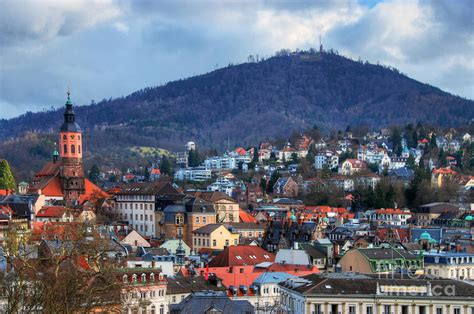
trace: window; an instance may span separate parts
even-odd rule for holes
[[[443,314],[443,308],[441,307],[437,307],[436,310],[436,314]]]
[[[82,146],[78,145],[78,152],[80,155],[81,151],[81,147]]]
[[[129,276],[125,275],[123,277],[123,283],[127,283],[128,279],[128,277]]]
[[[454,314],[460,314],[461,312],[461,308],[457,307],[456,307],[452,310],[454,310]]]
[[[67,154],[67,150],[68,152],[67,147],[67,146],[68,145],[64,144],[63,149],[63,153],[66,154]]]
[[[217,247],[217,242],[214,238],[213,243],[214,248],[216,245]]]
[[[316,304],[315,303],[314,308],[313,314],[321,314],[321,304]]]
[[[206,246],[209,247],[210,245],[210,240],[208,239],[206,240],[207,244]]]
[[[390,313],[391,309],[391,305],[384,305],[384,314],[392,314]]]
[[[198,216],[195,218],[195,223],[198,224],[199,224],[200,220]]]
[[[234,239],[234,245],[237,245],[238,244],[238,240],[236,239]]]
[[[355,305],[349,305],[349,314],[354,314],[356,313],[356,309]]]
[[[407,305],[403,305],[401,308],[401,314],[408,314],[408,307]]]
[[[419,306],[419,314],[426,314],[426,306]]]
[[[366,310],[366,314],[373,314],[373,309],[372,305],[367,305]]]
[[[71,153],[74,154],[75,154],[75,146],[73,143],[71,146]]]
[[[140,214],[140,219],[142,222],[143,218],[143,214]]]
[[[198,246],[201,246],[201,239],[199,237],[198,242]]]
[[[146,274],[143,273],[141,276],[141,280],[142,282],[146,282]]]
[[[63,135],[63,140],[66,140],[67,138],[67,136],[65,135]]]
[[[233,214],[229,214],[229,219],[232,223],[234,221],[233,217],[235,216]]]
[[[160,306],[160,311],[159,312],[160,314],[164,314],[164,306],[162,303]]]
[[[204,224],[206,224],[206,217],[202,217],[203,223]]]
[[[194,245],[197,246],[197,238],[194,238]]]
[[[183,234],[183,229],[184,228],[181,227],[177,228],[177,234],[178,236],[182,236]]]
[[[236,259],[242,260],[241,256],[237,255],[236,254]]]
[[[179,224],[183,224],[184,220],[182,215],[176,215],[175,219],[175,223],[179,225]]]
[[[176,303],[176,296],[172,296],[172,303]]]
[[[227,238],[225,241],[225,246],[229,246],[229,241]]]

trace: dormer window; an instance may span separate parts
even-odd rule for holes
[[[151,281],[155,281],[155,277],[154,273],[151,273],[150,275],[150,279]]]

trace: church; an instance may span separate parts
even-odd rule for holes
[[[64,121],[59,131],[59,143],[57,149],[53,152],[52,161],[48,162],[34,177],[29,189],[29,193],[44,196],[45,201],[52,201],[54,200],[63,201],[68,205],[72,205],[79,204],[88,199],[93,195],[106,198],[107,194],[85,177],[84,172],[83,159],[82,130],[75,120],[75,114],[70,97],[70,93],[68,90],[67,97],[67,101],[65,105]]]

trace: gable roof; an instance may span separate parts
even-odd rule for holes
[[[212,191],[188,191],[189,194],[202,199],[208,202],[213,203],[217,202],[221,200],[225,200],[230,201],[234,203],[237,203],[234,199],[230,197],[226,194],[222,192]]]
[[[275,259],[275,255],[269,252],[258,246],[242,245],[236,246],[229,246],[227,247],[209,263],[209,267],[222,267],[235,266],[256,265],[263,262],[273,262]]]
[[[198,233],[201,234],[210,234],[222,226],[223,227],[227,230],[222,224],[208,224],[204,226],[197,229],[191,232],[196,234]]]

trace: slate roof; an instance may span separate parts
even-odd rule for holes
[[[370,248],[368,249],[357,249],[357,250],[369,259],[373,260],[384,259],[398,258],[413,259],[419,258],[415,255],[407,251],[401,250],[392,249],[378,248]]]
[[[182,302],[170,306],[170,311],[174,313],[206,313],[213,310],[221,311],[225,314],[239,314],[254,313],[254,308],[247,300],[232,300],[223,292],[202,291],[194,293],[186,298]]]
[[[177,275],[173,277],[167,277],[167,294],[176,294],[191,293],[196,291],[209,290],[225,290],[225,288],[219,288],[211,284],[202,277],[201,276],[189,277],[185,277],[181,275]]]
[[[432,287],[442,287],[435,290],[440,292],[435,298],[446,298],[453,299],[458,298],[474,300],[474,286],[461,281],[445,279],[428,279],[424,278],[414,279],[398,277],[390,278],[381,278],[376,275],[364,275],[349,273],[336,273],[323,275],[313,274],[301,278],[293,279],[280,283],[280,285],[305,295],[317,295],[322,297],[324,295],[338,295],[342,297],[346,295],[368,296],[375,297],[377,294],[377,286],[387,285],[396,286],[421,286],[426,287],[429,281]],[[405,294],[400,293],[395,297],[401,299],[405,297],[412,299],[417,297],[411,293]],[[422,293],[419,297],[426,298]],[[447,286],[451,286],[451,288],[446,289]],[[455,291],[454,295],[451,294]]]
[[[191,232],[197,234],[210,234],[220,227],[224,225],[221,224],[208,224],[204,226],[197,229]]]
[[[254,284],[259,284],[278,283],[284,281],[291,278],[296,278],[298,277],[284,272],[265,272],[260,275],[254,282]]]
[[[158,181],[156,182],[129,183],[118,192],[117,195],[147,195],[168,194],[180,194],[169,182],[165,181]]]
[[[234,199],[230,197],[226,194],[222,192],[212,191],[190,191],[189,194],[195,196],[204,200],[208,202],[213,203],[217,202],[221,200],[225,200],[230,201],[236,203]]]
[[[326,258],[326,256],[325,254],[318,250],[312,245],[308,243],[304,243],[300,244],[303,249],[311,258],[316,259],[322,258]]]
[[[298,265],[307,265],[311,264],[309,258],[308,254],[303,250],[284,249],[280,249],[277,253],[275,259],[275,263],[287,264]]]

